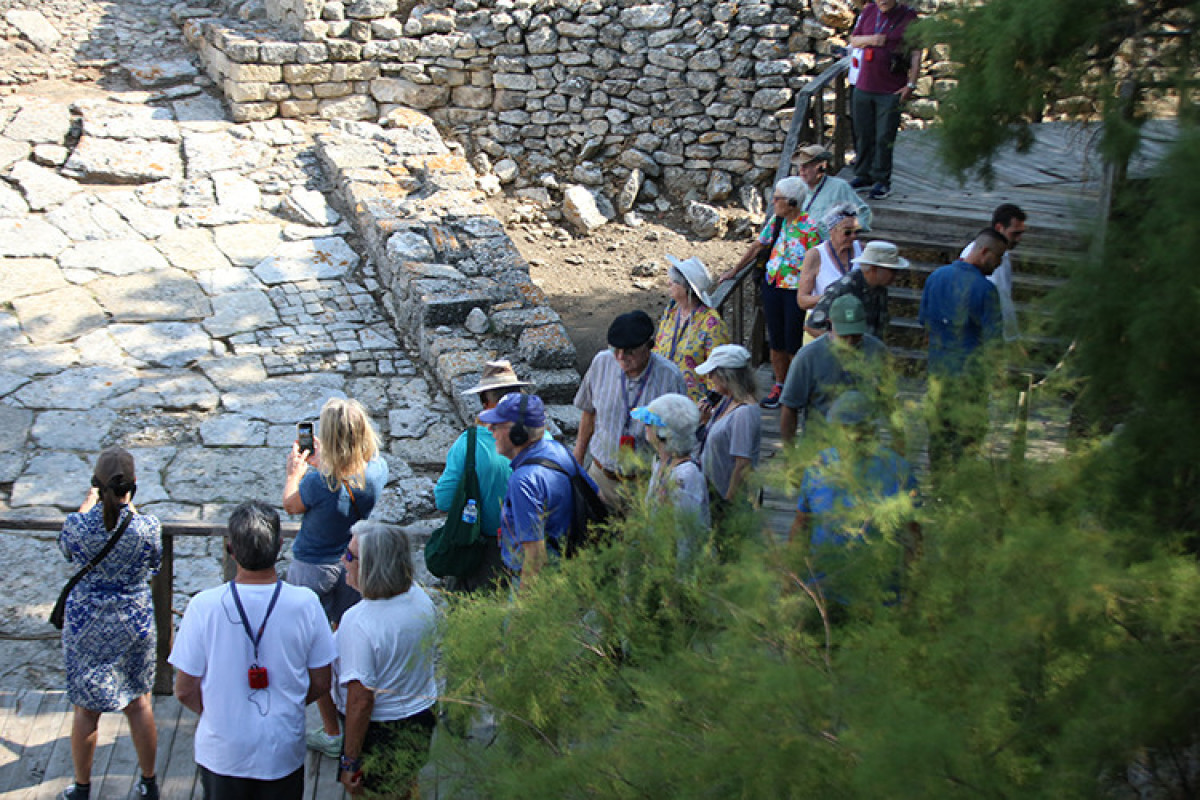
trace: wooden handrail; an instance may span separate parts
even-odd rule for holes
[[[154,694],[169,695],[173,690],[173,670],[167,660],[171,650],[174,629],[172,608],[174,564],[174,541],[176,536],[193,537],[226,536],[226,525],[207,522],[163,521],[162,526],[162,561],[158,574],[150,581],[157,639]],[[0,520],[0,531],[38,531],[57,532],[63,528],[63,518],[2,516]],[[294,537],[299,531],[299,523],[287,522],[280,524],[283,537]],[[229,578],[227,562],[226,573]]]

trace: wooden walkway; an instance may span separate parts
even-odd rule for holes
[[[64,691],[0,691],[0,798],[7,800],[53,800],[73,779],[70,745],[72,710]],[[169,696],[155,696],[153,702],[158,733],[157,774],[163,800],[199,800],[203,796],[193,756],[194,734],[198,717]],[[124,714],[114,713],[101,715],[90,796],[95,800],[124,800],[129,797],[139,771]],[[305,766],[305,800],[342,800],[345,796],[337,779],[337,761],[309,751]],[[310,707],[310,716],[315,717],[315,709]]]

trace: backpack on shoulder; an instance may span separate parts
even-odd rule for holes
[[[481,493],[475,466],[477,429],[473,424],[467,431],[467,451],[464,472],[458,486],[445,523],[433,532],[424,549],[425,562],[430,573],[440,578],[452,577],[461,578],[473,575],[482,565],[486,549],[486,542],[482,534],[482,524],[480,519]]]
[[[562,546],[562,555],[567,558],[572,558],[582,548],[595,545],[601,539],[597,529],[607,521],[610,514],[608,507],[584,476],[581,467],[572,457],[573,469],[570,473],[552,460],[544,458],[531,458],[524,464],[534,464],[567,475],[570,479],[572,490],[573,508],[570,526],[564,541],[560,542]]]

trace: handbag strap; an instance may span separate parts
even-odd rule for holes
[[[473,425],[467,430],[467,450],[463,477],[465,479],[475,474],[476,456],[477,426]]]
[[[133,513],[129,512],[125,515],[104,546],[90,561],[69,580],[63,591],[64,595],[69,594],[76,584],[99,564],[112,550],[132,519]]]

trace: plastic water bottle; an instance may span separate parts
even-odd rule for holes
[[[478,509],[476,500],[469,498],[463,509],[462,516],[462,521],[467,524],[472,525],[476,523],[478,519]]]

